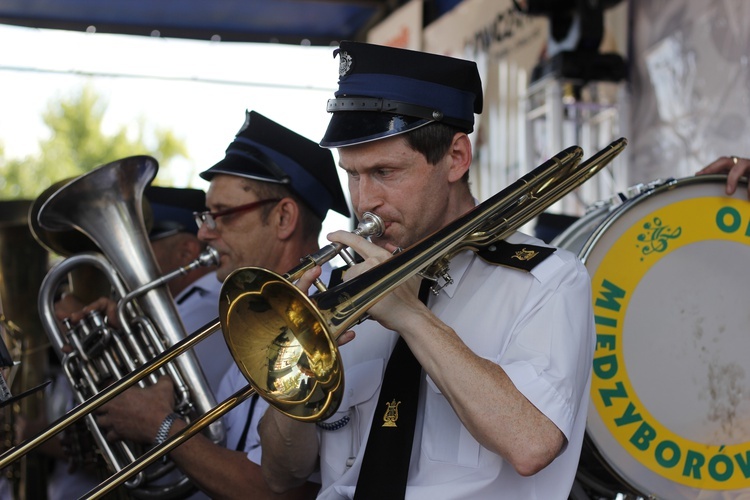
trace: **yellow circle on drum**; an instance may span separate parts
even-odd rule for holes
[[[702,498],[708,491],[750,491],[750,377],[750,364],[745,361],[750,350],[750,314],[745,301],[750,283],[750,205],[744,185],[733,198],[725,195],[723,175],[670,181],[625,203],[601,222],[580,253],[591,275],[597,337],[587,429],[587,435],[618,476],[642,494],[665,498]]]

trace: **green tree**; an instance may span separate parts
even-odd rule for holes
[[[6,159],[0,146],[0,199],[34,198],[53,183],[63,179],[80,175],[100,165],[125,157],[142,154],[152,156],[159,162],[161,170],[168,170],[169,160],[178,156],[187,157],[187,149],[184,143],[169,130],[156,127],[153,132],[153,138],[146,137],[146,121],[140,118],[134,138],[130,139],[126,126],[120,126],[112,135],[106,135],[101,129],[108,103],[89,84],[69,97],[50,102],[43,116],[43,121],[50,131],[50,137],[39,141],[39,155],[18,159]],[[169,176],[161,174],[160,180]]]

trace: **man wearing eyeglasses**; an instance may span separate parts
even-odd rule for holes
[[[200,239],[217,250],[220,256],[217,278],[222,282],[233,270],[254,265],[282,274],[299,264],[300,257],[316,252],[323,220],[330,209],[350,216],[330,151],[253,111],[247,112],[245,122],[226,152],[225,158],[201,174],[210,184],[206,197],[207,211],[194,213]],[[202,435],[196,435],[170,454],[171,459],[204,492],[212,498],[314,498],[319,487],[314,483],[307,483],[280,496],[271,493],[260,473],[260,445],[256,425],[269,405],[261,398],[252,397],[224,416],[227,435],[226,446],[216,445]],[[104,407],[104,414],[98,417],[100,425],[108,429],[108,439],[124,439],[157,444],[188,425],[172,412],[172,382],[164,378],[148,389],[131,389]],[[234,363],[222,381],[216,400],[221,401],[248,384]],[[323,281],[327,281],[331,270],[324,269]]]
[[[196,210],[205,207],[205,191],[198,189],[148,186],[143,194],[149,202],[153,216],[153,224],[149,234],[150,244],[163,275],[186,266],[199,257],[207,245],[198,239],[193,215]],[[197,330],[216,317],[216,311],[221,283],[217,281],[215,266],[200,266],[169,281],[168,285],[187,334]],[[225,343],[220,335],[214,335],[197,345],[194,349],[210,387],[216,393],[220,382],[228,367],[234,362]]]

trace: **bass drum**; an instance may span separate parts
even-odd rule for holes
[[[571,499],[595,498],[728,499],[750,498],[750,305],[747,300],[750,283],[750,207],[746,183],[741,183],[734,196],[725,195],[726,176],[712,175],[653,183],[615,208],[610,202],[581,218],[551,243],[578,253],[590,273],[597,336],[586,435]]]

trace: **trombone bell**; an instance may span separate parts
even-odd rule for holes
[[[220,312],[225,339],[241,371],[258,393],[267,400],[273,400],[278,410],[298,420],[311,421],[326,419],[337,410],[342,394],[338,389],[343,383],[343,373],[334,338],[327,332],[326,323],[320,312],[309,298],[282,276],[262,268],[243,268],[231,274],[224,282]]]

